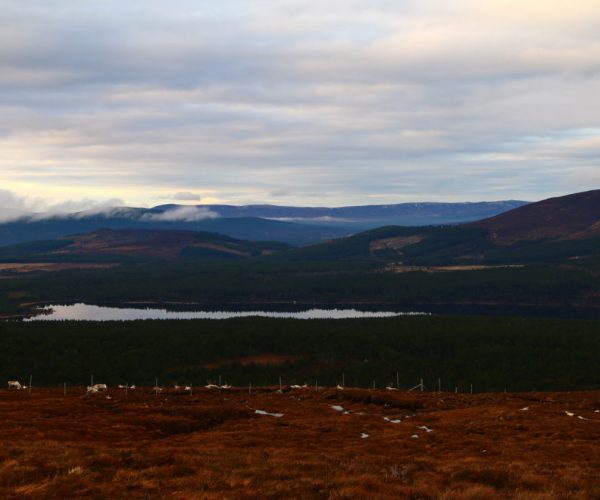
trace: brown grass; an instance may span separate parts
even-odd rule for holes
[[[425,235],[411,235],[413,236],[398,237],[394,237],[377,240],[370,242],[369,247],[369,252],[375,252],[387,250],[394,250],[398,251],[407,246],[415,244],[420,242],[425,239]]]
[[[111,263],[0,263],[0,271],[9,271],[23,273],[43,271],[54,272],[77,269],[105,269],[117,266],[119,264]]]
[[[61,390],[34,389],[33,393],[0,391],[0,498],[333,498],[487,499],[492,498],[543,499],[600,498],[600,413],[600,392],[537,394],[485,394],[479,395],[391,392],[349,389],[342,391],[312,389],[289,391],[262,390],[249,396],[247,390],[182,392],[168,391],[157,396],[148,391],[132,391],[127,395],[113,388],[107,395],[84,396],[81,390],[72,389],[64,399]],[[282,418],[257,415],[255,409],[284,414]],[[332,405],[341,405],[349,414],[333,410]],[[383,419],[402,419],[397,425]],[[565,410],[576,413],[567,417]],[[432,433],[418,427],[427,426]]]
[[[450,272],[475,271],[491,269],[495,269],[522,268],[526,266],[522,265],[460,265],[438,266],[410,266],[398,264],[389,264],[384,267],[384,272],[402,273],[413,272],[422,272],[431,273]]]

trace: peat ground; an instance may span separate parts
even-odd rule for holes
[[[518,498],[523,499],[600,498],[600,392],[465,394],[354,389],[338,390],[313,388],[279,391],[262,389],[249,395],[248,389],[179,391],[167,390],[156,396],[150,389],[129,391],[110,389],[107,393],[85,396],[82,389],[70,388],[65,398],[62,388],[15,391],[0,390],[0,498],[362,498],[467,499]]]

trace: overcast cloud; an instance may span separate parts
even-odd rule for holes
[[[327,205],[459,200],[536,199],[600,187],[600,2],[584,0],[485,0],[330,0],[326,2],[307,0],[130,1],[0,0],[0,187],[10,191],[15,211],[37,199],[44,207],[74,199],[105,200],[116,198],[133,205],[151,205],[171,201]],[[10,204],[9,195],[0,193],[0,202]]]

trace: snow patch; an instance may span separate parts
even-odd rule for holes
[[[255,413],[259,415],[277,417],[275,418],[280,418],[284,416],[284,414],[280,413],[270,413],[263,410],[261,410],[257,409],[256,411],[255,409]]]

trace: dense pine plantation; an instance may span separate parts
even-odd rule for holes
[[[49,303],[80,302],[95,303],[118,303],[131,301],[215,303],[220,305],[230,303],[275,303],[279,302],[317,304],[369,303],[374,304],[490,304],[529,305],[548,307],[599,307],[598,289],[600,264],[590,259],[560,264],[429,273],[420,271],[397,273],[384,271],[384,264],[368,261],[309,261],[295,262],[258,259],[241,263],[220,261],[123,264],[107,269],[80,269],[60,272],[11,275],[7,273],[0,280],[0,314],[27,310],[19,305],[36,302]]]
[[[277,384],[281,376],[284,384],[336,385],[345,378],[346,385],[370,387],[374,383],[379,387],[396,382],[397,373],[401,387],[413,387],[422,377],[428,389],[437,389],[440,378],[444,390],[468,391],[472,383],[475,391],[511,391],[592,389],[600,386],[600,373],[597,362],[600,357],[600,325],[599,321],[493,317],[427,316],[353,320],[288,320],[254,318],[223,320],[106,322],[58,322],[28,323],[5,321],[0,323],[0,379],[26,379],[33,374],[34,385],[85,384],[93,373],[96,381],[114,384],[127,382],[139,385],[153,385],[156,376],[162,386],[175,383],[201,385],[220,379],[234,385],[258,385]],[[277,355],[270,364],[261,359],[265,355]]]

